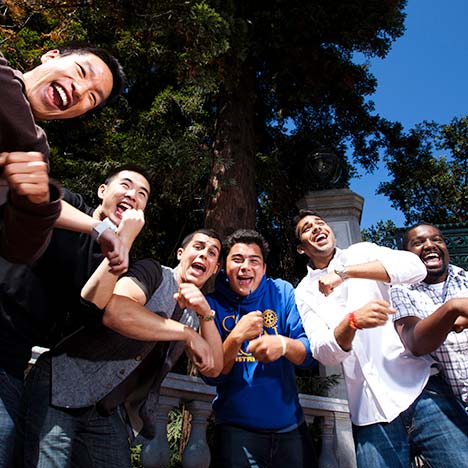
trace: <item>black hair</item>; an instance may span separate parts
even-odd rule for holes
[[[128,171],[135,172],[143,176],[147,180],[151,190],[152,185],[153,175],[150,171],[143,166],[133,163],[128,163],[115,167],[108,173],[104,183],[107,185],[122,171]]]
[[[238,229],[226,238],[223,244],[223,253],[226,258],[231,249],[234,245],[239,243],[248,244],[256,244],[260,248],[264,263],[267,259],[270,251],[269,245],[263,236],[255,230],[243,229]]]
[[[195,235],[199,233],[218,240],[222,246],[222,240],[218,232],[213,229],[209,228],[201,228],[197,230],[196,230],[184,237],[180,246],[181,248],[185,248],[191,241]],[[220,253],[220,258],[221,256],[221,251]]]
[[[305,209],[300,209],[297,215],[294,217],[293,222],[294,230],[296,241],[300,243],[301,239],[300,240],[300,235],[298,231],[298,225],[300,221],[304,218],[308,216],[315,216],[321,218],[319,219],[323,219],[321,215],[317,212],[313,210]]]
[[[111,91],[108,97],[95,108],[94,111],[103,107],[107,104],[112,102],[124,91],[126,80],[125,75],[122,67],[118,60],[109,52],[105,49],[87,44],[78,42],[73,43],[68,43],[60,45],[56,48],[59,50],[61,56],[65,56],[73,54],[78,54],[82,55],[89,54],[93,54],[102,60],[107,66],[111,72],[113,80],[113,83]]]
[[[402,238],[402,249],[404,250],[408,250],[409,236],[409,232],[416,228],[420,226],[429,226],[437,229],[441,234],[443,238],[443,235],[438,227],[430,222],[421,221],[417,223],[408,228],[403,234]]]

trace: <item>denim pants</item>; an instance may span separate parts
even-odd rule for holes
[[[257,432],[229,425],[216,425],[215,442],[214,465],[217,468],[284,468],[289,466],[296,468],[313,468],[318,466],[312,442],[305,423],[296,429],[287,433]]]
[[[456,468],[468,466],[468,416],[461,404],[451,393],[450,389],[440,377],[432,376],[421,394],[410,407],[390,423],[379,423],[366,426],[353,426],[356,447],[358,467],[363,468],[373,467],[408,468],[414,455],[421,455],[432,468]]]
[[[55,407],[50,404],[50,359],[47,355],[45,359],[40,358],[30,371],[26,381],[21,415],[20,432],[25,467],[54,468],[80,467],[85,468],[131,468],[130,453],[127,430],[124,423],[116,412],[109,416],[100,415],[94,407],[75,409],[66,409]]]
[[[7,373],[2,369],[0,369],[0,468],[11,468],[13,465],[13,459],[15,439],[16,427],[18,419],[19,410],[23,384],[22,380],[16,378]]]

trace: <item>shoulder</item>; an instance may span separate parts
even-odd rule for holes
[[[267,278],[267,282],[270,286],[271,287],[275,287],[279,289],[286,290],[292,290],[293,288],[292,284],[289,282],[281,278]]]
[[[131,278],[142,290],[147,298],[150,298],[154,292],[159,286],[163,279],[163,268],[158,261],[151,258],[146,258],[131,263],[127,272],[123,277]]]
[[[86,203],[81,195],[68,189],[64,189],[63,194],[63,200],[67,202],[71,205],[79,210],[84,212],[88,214],[91,214],[93,210]]]

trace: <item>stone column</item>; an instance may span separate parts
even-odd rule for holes
[[[348,189],[332,189],[309,192],[297,203],[298,209],[307,209],[317,211],[320,216],[324,218],[334,231],[337,241],[338,248],[345,248],[352,244],[361,241],[360,224],[364,200],[361,196]],[[346,391],[343,374],[341,366],[324,366],[320,365],[320,375],[326,376],[334,374],[340,374],[339,384],[333,387],[329,393],[330,397],[347,399]]]

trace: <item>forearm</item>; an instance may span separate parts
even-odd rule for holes
[[[338,325],[334,330],[334,334],[336,341],[342,350],[349,352],[352,348],[352,343],[355,336],[356,330],[349,325],[349,321],[346,316]]]
[[[374,280],[378,281],[389,282],[390,278],[383,264],[379,261],[366,262],[368,263],[350,265],[346,265],[346,278],[356,278]]]
[[[62,200],[61,205],[62,206],[61,213],[55,224],[55,227],[68,230],[90,234],[92,230],[101,220],[96,219],[77,209],[65,201]]]
[[[112,296],[118,277],[118,276],[109,272],[109,261],[106,257],[86,283],[82,289],[81,293],[81,297],[86,300],[95,304],[100,309],[104,309]]]
[[[224,363],[223,367],[222,374],[228,374],[231,370],[235,362],[236,357],[238,352],[241,347],[242,343],[233,336],[231,331],[231,335],[229,335],[223,343],[223,359]]]
[[[26,196],[21,196],[10,190],[8,202],[5,207],[4,216],[4,225],[0,235],[0,254],[13,263],[31,263],[38,259],[46,249],[52,233],[53,226],[60,213],[60,206],[61,188],[53,183],[50,184],[51,202],[43,204],[35,204],[29,201]]]
[[[214,321],[212,320],[210,321],[200,321],[200,333],[203,338],[207,341],[211,348],[213,353],[214,361],[214,366],[213,373],[212,377],[219,375],[223,369],[224,358],[223,353],[223,346],[222,341],[217,328]]]
[[[191,333],[196,333],[189,327],[179,322],[165,318],[153,313],[140,304],[128,298],[114,294],[111,298],[105,310],[103,318],[103,324],[109,328],[126,337],[143,341],[186,341]]]
[[[428,317],[421,319],[414,317],[405,317],[396,321],[395,326],[406,348],[410,350],[413,354],[418,356],[428,354],[436,350],[445,341],[447,334],[451,331],[456,320],[459,315],[456,299],[452,299],[444,304]]]
[[[307,350],[304,345],[300,340],[292,339],[287,337],[283,337],[284,341],[286,345],[286,351],[284,355],[287,359],[295,365],[299,365],[303,363],[306,357]]]

